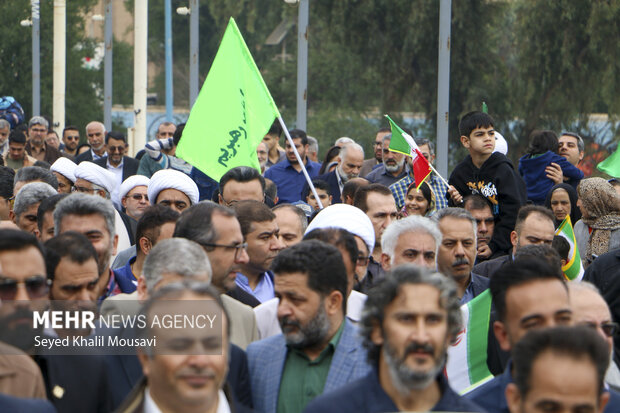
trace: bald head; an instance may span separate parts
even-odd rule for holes
[[[570,304],[573,312],[573,318],[576,325],[586,325],[596,329],[597,333],[601,335],[609,345],[611,351],[613,347],[613,337],[609,336],[608,332],[612,322],[611,312],[606,302],[600,294],[598,290],[593,284],[586,282],[572,282],[568,283]]]

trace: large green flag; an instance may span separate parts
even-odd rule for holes
[[[192,109],[175,154],[217,181],[230,169],[239,166],[249,166],[261,170],[256,153],[256,148],[271,126],[274,120],[279,116],[279,112],[233,18],[231,18],[225,32],[211,68]]]
[[[620,178],[620,144],[615,152],[603,161],[598,164],[596,168],[605,173],[615,178]]]

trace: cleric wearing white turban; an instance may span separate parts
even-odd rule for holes
[[[77,165],[69,159],[65,157],[60,157],[51,165],[50,170],[56,177],[58,181],[58,193],[70,193],[73,185],[76,179],[74,171],[77,167]]]
[[[192,205],[199,202],[199,191],[195,182],[188,176],[182,172],[171,169],[163,169],[152,175],[148,187],[148,196],[151,204],[162,204],[180,212]]]
[[[119,191],[119,201],[125,210],[125,213],[136,220],[140,219],[146,208],[150,205],[148,201],[147,189],[150,181],[148,177],[141,175],[133,175],[126,179],[121,185]]]

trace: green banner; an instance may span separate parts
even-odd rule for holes
[[[231,18],[228,25],[211,68],[192,109],[175,154],[217,181],[230,169],[239,166],[248,166],[261,170],[256,153],[256,148],[270,128],[273,122],[280,114],[234,20]]]

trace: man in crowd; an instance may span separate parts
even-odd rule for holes
[[[447,186],[433,171],[426,180],[435,196],[436,207],[438,210],[448,206],[448,202],[446,196]],[[390,188],[394,196],[398,209],[403,208],[409,185],[414,181],[413,171],[412,169],[406,177],[391,185]],[[420,151],[430,164],[434,164],[435,157],[434,146],[430,139],[416,139],[416,143]]]
[[[45,141],[49,147],[51,147],[57,150],[60,150],[60,140],[56,132],[52,129],[48,130],[47,135],[45,139]]]
[[[106,151],[107,155],[92,162],[113,173],[115,178],[115,184],[111,194],[112,200],[120,210],[120,204],[118,194],[118,190],[122,182],[131,176],[136,174],[140,162],[133,158],[124,155],[127,144],[126,136],[119,132],[111,131],[106,134],[105,141]]]
[[[577,167],[584,157],[585,147],[583,139],[578,134],[570,132],[563,132],[559,139],[559,154],[563,156],[573,165]]]
[[[251,307],[244,304],[258,305],[258,300],[248,293],[238,288],[235,282],[237,268],[249,260],[239,222],[234,211],[226,207],[206,201],[194,205],[182,214],[177,222],[173,236],[185,238],[200,244],[207,254],[213,271],[212,284],[221,294],[225,306],[232,319],[231,341],[245,350],[246,346],[257,338],[256,324],[254,314]]]
[[[156,172],[151,178],[148,187],[148,196],[149,202],[153,205],[160,204],[173,209],[180,213],[191,206],[199,202],[199,193],[198,188],[194,181],[187,175],[179,171],[171,169],[165,169]]]
[[[173,139],[177,128],[174,123],[165,121],[159,125],[155,140],[167,140],[172,139],[172,145],[168,148],[161,150],[166,155],[175,155],[176,145]],[[137,174],[143,175],[149,178],[156,172],[163,168],[152,157],[145,153],[140,160]]]
[[[8,138],[11,130],[10,123],[5,119],[0,119],[0,156],[4,156],[8,151]]]
[[[276,256],[284,247],[280,240],[278,226],[275,215],[263,202],[248,200],[236,202],[233,206],[239,221],[244,239],[247,244],[248,262],[240,264],[235,280],[238,287],[254,296],[262,303],[274,297],[273,273],[268,269]]]
[[[363,148],[358,144],[352,143],[343,147],[340,152],[338,158],[338,165],[334,170],[318,177],[318,179],[322,180],[328,183],[330,187],[330,191],[332,198],[332,204],[341,203],[341,195],[344,184],[351,179],[358,177],[364,158]]]
[[[15,197],[15,203],[13,209],[10,213],[11,219],[20,229],[38,235],[37,218],[37,211],[39,206],[42,201],[49,197],[56,195],[57,191],[48,184],[40,182],[33,182],[27,184],[22,187]]]
[[[265,174],[263,173],[268,169],[267,165],[268,157],[268,148],[264,141],[263,143],[262,140],[258,145],[256,150],[259,163],[261,170],[261,174]]]
[[[58,193],[64,193],[69,194],[71,191],[76,179],[75,176],[75,170],[77,166],[74,162],[65,157],[60,157],[51,165],[50,170],[55,176],[58,182]]]
[[[382,162],[383,148],[382,144],[384,135],[391,135],[391,128],[383,127],[377,131],[375,138],[373,142],[373,150],[374,157],[364,160],[361,170],[359,175],[363,177],[367,175],[372,171],[374,167],[380,165]]]
[[[464,198],[463,207],[466,210],[475,218],[477,229],[477,247],[476,264],[491,258],[496,258],[505,254],[499,250],[493,255],[488,245],[489,242],[492,237],[495,223],[495,219],[492,212],[491,206],[487,200],[482,196],[478,194],[469,195]]]
[[[500,346],[504,351],[510,352],[521,338],[530,330],[572,324],[572,313],[567,288],[560,270],[552,267],[545,261],[535,256],[525,258],[518,258],[506,264],[491,277],[490,290],[499,321],[494,322],[493,329]],[[502,374],[473,390],[467,397],[484,408],[488,413],[509,413],[505,395],[507,386],[512,380],[512,364],[509,363]]]
[[[609,399],[609,393],[605,392],[603,379],[609,358],[606,352],[604,341],[591,330],[581,327],[557,327],[550,329],[530,332],[516,345],[513,354],[514,383],[507,384],[506,393],[508,408],[511,413],[546,411],[562,412],[603,412]]]
[[[474,273],[487,277],[492,277],[495,272],[506,262],[512,260],[517,251],[522,247],[528,245],[535,245],[542,244],[551,246],[555,232],[554,216],[550,210],[544,207],[532,205],[527,205],[519,209],[516,220],[514,230],[510,233],[510,238],[512,246],[512,254],[498,257],[490,260],[484,261],[473,268]]]
[[[385,229],[397,218],[398,213],[394,199],[390,190],[384,186],[379,184],[372,184],[359,188],[355,194],[354,206],[362,210],[370,219],[373,225],[375,240],[374,245],[374,249],[369,259],[368,270],[365,282],[367,290],[377,283],[384,275],[384,270],[381,266],[381,257],[382,253],[381,244],[381,238]]]
[[[382,253],[381,258],[381,265],[385,271],[389,271],[393,267],[403,264],[410,263],[433,270],[436,270],[437,257],[438,251],[442,241],[442,235],[436,222],[428,218],[419,216],[410,216],[405,218],[392,222],[385,230],[381,239]]]
[[[59,202],[54,210],[54,223],[56,235],[69,231],[75,231],[87,236],[97,252],[98,258],[99,282],[97,286],[97,295],[99,302],[111,295],[115,295],[121,292],[132,292],[136,287],[128,280],[115,278],[110,266],[111,257],[116,253],[118,241],[114,226],[115,218],[114,209],[110,201],[99,197],[83,194],[72,194]]]
[[[254,200],[260,202],[264,202],[265,198],[265,179],[260,175],[256,169],[245,166],[240,166],[231,169],[224,174],[220,180],[219,185],[220,190],[219,197],[219,203],[223,205],[231,207],[235,203],[239,201],[250,200]]]
[[[318,154],[319,148],[317,139],[313,137],[309,136],[308,137],[308,150],[307,154],[309,159],[314,162],[320,163],[319,159],[318,158]]]
[[[80,135],[79,130],[76,126],[68,125],[63,130],[62,142],[64,147],[62,150],[63,153],[70,156],[73,160],[77,155],[77,147],[79,143],[80,139]]]
[[[16,195],[24,185],[31,182],[43,182],[48,184],[56,190],[58,187],[58,182],[53,173],[46,169],[40,167],[28,166],[20,169],[15,173],[13,183],[14,183],[13,192]]]
[[[389,150],[389,147],[391,139],[391,134],[383,136],[382,147],[383,152],[382,161],[382,165],[379,165],[370,172],[365,178],[372,183],[379,183],[388,187],[407,176],[406,155]]]
[[[105,139],[106,131],[103,123],[96,121],[92,121],[85,126],[88,143],[91,147],[91,149],[79,155],[75,158],[75,162],[78,164],[84,161],[93,161],[101,158],[105,156]]]
[[[451,277],[457,284],[459,296],[462,304],[469,302],[489,287],[489,279],[472,273],[476,254],[476,222],[469,212],[461,208],[445,208],[440,210],[433,216],[442,234],[442,242],[439,248],[437,259],[438,270],[445,275]]]
[[[341,254],[336,247],[314,240],[302,242],[281,252],[274,261],[272,268],[275,274],[275,291],[279,300],[278,317],[283,333],[252,344],[248,348],[248,359],[255,410],[266,412],[301,412],[310,400],[322,393],[331,391],[366,374],[370,369],[365,360],[366,355],[357,338],[357,331],[345,317],[347,280],[346,271]],[[306,379],[311,371],[317,376],[311,382]]]
[[[150,179],[142,175],[134,175],[124,180],[119,189],[119,198],[122,206],[126,214],[133,220],[137,222],[143,214],[145,210],[150,205],[147,191]]]
[[[26,152],[35,159],[39,161],[43,161],[52,164],[62,155],[59,150],[49,145],[46,141],[49,125],[47,120],[40,116],[35,116],[28,122],[28,141],[25,147]]]
[[[8,139],[8,151],[3,155],[4,159],[4,164],[16,171],[22,167],[33,166],[37,160],[28,154],[25,149],[26,145],[26,136],[24,131],[18,128],[16,128],[10,132]]]
[[[332,205],[333,201],[333,197],[331,194],[331,189],[329,184],[325,181],[318,178],[316,178],[311,180],[323,208]],[[306,196],[305,201],[310,206],[316,211],[320,209],[318,202],[313,192],[309,191]]]
[[[11,208],[11,198],[13,198],[13,183],[15,174],[14,170],[8,167],[4,166],[0,166],[0,221],[4,221],[9,220],[9,215]]]
[[[341,202],[349,205],[353,205],[356,191],[360,188],[369,185],[369,181],[364,178],[358,178],[353,178],[346,183],[343,187],[341,198]]]
[[[58,202],[68,196],[68,194],[55,194],[55,195],[48,197],[41,202],[37,210],[37,216],[38,238],[43,243],[55,236],[55,230],[53,212]]]
[[[268,151],[268,159],[266,163],[266,167],[267,169],[283,160],[287,157],[286,152],[279,147],[279,140],[281,136],[282,132],[282,128],[278,120],[275,120],[267,134],[264,137],[262,142],[266,144]]]
[[[271,209],[276,217],[275,219],[279,229],[280,240],[284,248],[286,248],[299,243],[302,239],[308,225],[308,221],[304,212],[299,208],[291,204],[280,204]]]
[[[272,166],[265,173],[265,177],[271,180],[277,185],[280,202],[287,203],[293,203],[302,199],[302,193],[306,181],[300,165],[295,155],[293,148],[287,139],[286,146],[286,159]],[[306,132],[298,129],[294,129],[289,132],[295,147],[310,177],[313,178],[317,176],[320,169],[320,164],[307,159],[308,141]]]
[[[454,342],[461,327],[461,313],[455,283],[440,274],[408,264],[394,269],[368,298],[362,323],[362,334],[364,345],[368,350],[368,360],[375,368],[364,377],[330,393],[319,397],[308,405],[305,413],[324,412],[347,412],[428,411],[458,411],[469,412],[480,411],[479,407],[456,394],[450,387],[443,373],[449,345]]]

